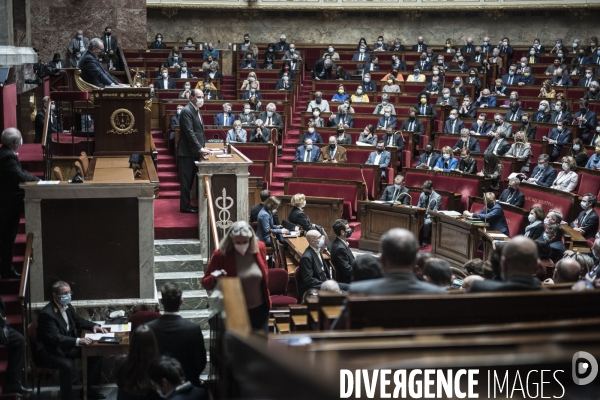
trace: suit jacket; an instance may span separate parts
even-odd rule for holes
[[[259,114],[258,119],[260,119],[264,122],[265,126],[271,127],[276,127],[279,131],[283,130],[283,122],[281,117],[279,113],[274,112],[271,117],[272,121],[271,120],[271,125],[268,125],[268,118],[267,113],[268,112],[264,111]]]
[[[390,144],[388,143],[390,139],[394,140],[394,145],[398,148],[399,152],[399,156],[401,156],[401,152],[404,148],[404,141],[403,136],[399,134],[395,135],[395,138],[390,138],[386,132],[381,138],[385,143],[386,147]]]
[[[409,194],[409,190],[403,185],[400,190],[396,189],[395,185],[390,185],[385,188],[380,201],[399,202],[405,205],[410,205],[410,199],[407,195],[403,195],[403,193]]]
[[[474,104],[470,104],[470,105],[466,112],[461,111],[462,109],[463,108],[459,108],[458,111],[459,117],[466,118],[476,118],[477,110],[477,109]]]
[[[298,143],[303,145],[306,139],[310,139],[313,141],[313,145],[319,143],[321,144],[324,143],[322,137],[319,133],[315,132],[313,132],[313,134],[308,133],[310,132],[305,132],[300,139]]]
[[[342,117],[341,118],[340,114],[335,114],[334,118],[329,120],[328,125],[331,127],[337,127],[340,122],[342,121]],[[346,114],[343,118],[344,118],[345,124],[352,128],[354,127],[354,118],[348,114]]]
[[[501,194],[498,199],[498,201],[510,204],[511,205],[522,208],[525,200],[525,195],[518,189],[511,195],[510,189],[506,188]]]
[[[495,204],[488,212],[487,207],[484,207],[480,213],[474,213],[473,216],[474,218],[478,218],[482,220],[486,220],[486,213],[487,215],[487,222],[489,225],[489,229],[492,230],[501,232],[508,236],[509,236],[509,232],[506,219],[504,212],[502,208],[499,204]]]
[[[166,44],[163,42],[162,41],[160,42],[154,41],[156,42],[151,43],[149,48],[152,49],[166,49]]]
[[[452,108],[454,108],[458,109],[459,107],[457,100],[454,97],[450,96],[447,100],[442,97],[439,97],[437,100],[436,104],[442,104],[447,102]]]
[[[445,121],[444,128],[444,133],[456,134],[460,134],[461,130],[465,127],[463,121],[462,121],[458,118],[453,121],[449,119]],[[453,128],[454,125],[454,130]]]
[[[390,115],[387,125],[386,124],[386,120],[385,116],[380,117],[377,124],[377,127],[386,127],[391,126],[395,131],[397,128],[397,120],[394,116]]]
[[[571,142],[571,139],[572,133],[570,130],[566,129],[563,128],[563,132],[559,132],[557,128],[553,128],[548,136],[549,138],[553,140],[557,140],[557,143],[553,144],[555,148],[560,151],[564,145],[565,145]]]
[[[371,60],[371,56],[366,51],[363,55],[363,62],[368,62]],[[358,61],[360,58],[361,53],[355,53],[352,58],[352,61]]]
[[[363,70],[363,74],[365,73],[369,73],[373,71],[380,71],[380,67],[379,64],[374,64],[369,62],[369,63],[364,64]],[[375,83],[372,81],[368,83]],[[370,90],[373,91],[377,91],[375,90]],[[372,69],[371,67],[372,65]]]
[[[251,60],[249,63],[247,60],[243,60],[240,67],[242,69],[258,69],[258,65],[256,61],[255,60]]]
[[[573,86],[572,78],[568,75],[563,73],[564,74],[560,77],[556,76],[556,75],[552,77],[551,82],[551,83],[556,84],[558,84],[564,86]]]
[[[38,111],[35,120],[35,136],[34,143],[41,143],[43,135],[43,131],[45,119],[45,114],[46,110],[43,108]],[[55,115],[53,115],[49,122],[47,134],[57,133],[57,119]]]
[[[238,116],[238,120],[240,120],[243,126],[246,125],[254,125],[255,123],[256,118],[255,114],[251,111],[248,115],[242,112]]]
[[[537,82],[535,82],[535,77],[532,75],[527,76],[529,77],[523,76],[521,74],[520,83],[522,83],[525,85],[533,85]]]
[[[432,116],[434,120],[437,119],[437,113],[434,107],[434,105],[427,103],[425,106],[425,112],[424,114],[420,111],[422,111],[422,104],[418,104],[413,108],[417,109],[418,115],[430,115]]]
[[[171,117],[170,126],[170,131],[173,132],[175,131],[175,127],[178,126],[179,126],[180,115],[176,114]]]
[[[101,63],[92,53],[88,52],[80,59],[79,68],[81,71],[81,78],[86,82],[99,87],[103,88],[112,84],[119,84],[119,82],[114,78],[103,68]]]
[[[282,79],[278,79],[276,85],[275,90],[293,90],[293,82],[291,81],[287,81],[287,82]]]
[[[480,151],[480,146],[479,142],[476,138],[470,137],[469,136],[469,140],[467,144],[466,145],[463,141],[461,137],[453,147],[453,149],[460,149],[462,150],[465,145],[468,147],[471,153],[479,153]]]
[[[224,126],[225,125],[230,126],[232,125],[236,118],[235,114],[232,113],[228,115],[228,122],[227,124],[223,123],[225,122],[225,116],[223,112],[222,112],[214,116],[214,125],[220,126]]]
[[[412,46],[412,51],[415,52],[419,51],[419,45],[417,44],[416,44]],[[428,46],[429,45],[423,44],[421,45],[421,49],[420,51],[423,52],[427,50]]]
[[[418,60],[420,61],[415,62],[415,63],[414,67],[417,68],[417,67],[422,71],[431,71],[432,69],[431,63],[428,61]]]
[[[113,49],[116,55],[117,53],[118,46],[117,42],[117,38],[116,37],[112,35],[107,38],[107,36],[106,35],[102,35],[102,41],[104,45],[104,51],[108,53],[109,50]]]
[[[322,80],[327,80],[331,79],[331,75],[333,63],[329,68],[325,68],[324,59],[320,59],[315,63],[312,74],[312,79],[318,78]]]
[[[598,78],[592,76],[589,80],[589,82],[588,84],[588,78],[584,77],[579,80],[577,86],[582,87],[589,87],[589,84],[589,83],[593,82],[599,82]]]
[[[156,81],[156,88],[157,90],[168,89],[177,89],[176,86],[174,79],[169,77],[168,80],[167,87],[164,87],[164,81],[161,76],[161,78]]]
[[[375,82],[371,80],[372,81],[366,82],[364,81],[360,84],[362,84],[365,93],[377,92],[377,87]]]
[[[469,159],[461,159],[459,162],[458,167],[457,169],[466,174],[476,174],[477,172],[477,163],[475,159],[471,157],[467,158]]]
[[[453,157],[449,157],[451,158],[447,160],[447,167],[445,166],[446,162],[443,157],[439,157],[436,163],[436,167],[443,169],[444,172],[448,172],[457,168],[458,166],[458,160]]]
[[[247,142],[247,131],[243,129],[236,133],[235,129],[231,129],[227,132],[226,141],[227,142],[239,142],[243,143]]]
[[[488,279],[480,281],[475,281],[471,287],[466,291],[471,293],[484,292],[496,292],[517,291],[521,291],[544,290],[540,282],[536,277],[531,276],[512,276],[503,281],[499,281]]]
[[[537,179],[536,183],[541,186],[550,187],[555,179],[557,174],[555,169],[550,166],[548,166]],[[534,169],[530,176],[532,178],[536,177],[541,169],[538,164]]]
[[[30,181],[39,181],[40,179],[23,170],[17,155],[8,147],[3,144],[0,148],[0,204],[5,205],[13,205],[17,202],[19,202],[21,207],[24,196],[24,191],[19,186],[20,183]]]
[[[418,119],[414,120],[413,132],[417,135],[422,135],[424,132],[424,127],[423,122]],[[409,127],[411,122],[410,119],[408,119],[404,121],[403,122],[400,129],[403,131],[410,131]]]
[[[510,149],[511,145],[505,140],[507,139],[503,139],[503,140],[497,151],[496,155],[498,156],[502,156],[507,153]],[[485,154],[492,153],[496,146],[498,142],[498,138],[494,138],[490,144],[486,149],[484,153]]]
[[[388,168],[390,165],[391,157],[391,153],[386,150],[385,150],[381,153],[379,161],[379,165],[383,170],[385,173],[385,168]],[[375,159],[378,154],[376,151],[375,152],[371,152],[365,164],[370,165],[374,164]]]
[[[285,42],[284,43],[278,42],[276,42],[275,45],[275,50],[278,51],[287,51],[291,48],[290,47],[289,43]]]
[[[534,122],[549,122],[551,118],[552,115],[548,112],[536,111],[533,115],[531,121]],[[563,115],[565,114],[564,112]],[[519,119],[520,121],[520,116]]]
[[[77,338],[79,337],[78,331],[83,330],[92,330],[96,324],[80,317],[75,311],[72,305],[68,304],[66,311],[67,317],[69,320],[69,326],[67,330],[67,324],[55,302],[51,300],[41,311],[38,317],[37,338],[37,351],[45,351],[47,354],[65,357],[65,352],[76,347]]]
[[[181,64],[184,60],[183,56],[181,53],[177,56],[177,60],[176,61],[173,55],[169,55],[167,59],[167,65],[170,67],[172,67],[176,65],[181,65]]]
[[[593,209],[586,217],[585,215],[585,211],[582,211],[578,216],[576,220],[579,227],[584,229],[583,235],[586,239],[593,238],[597,232],[599,224],[599,220],[598,216]],[[575,227],[574,223],[571,223],[570,226]]]
[[[512,77],[508,74],[506,74],[502,75],[502,80],[505,85],[508,85],[513,86],[518,84],[521,80],[521,76],[515,73]],[[512,83],[511,81],[512,78]]]
[[[311,151],[310,158],[307,162],[318,162],[319,159],[321,154],[319,147],[313,145],[313,147]],[[297,147],[296,152],[295,161],[304,162],[304,159],[306,150],[304,145]]]
[[[426,164],[427,164],[429,168],[431,169],[436,166],[437,160],[441,156],[437,153],[432,153],[429,158],[429,162],[427,163],[427,155],[424,151],[419,157],[419,161],[417,165]]]
[[[505,128],[506,132],[506,136],[507,138],[512,136],[512,124],[509,124],[511,123],[505,121],[502,126],[503,127]],[[495,133],[497,131],[498,127],[496,124],[493,124],[491,129],[492,130],[490,131]]]
[[[476,132],[480,135],[486,135],[491,130],[492,126],[492,125],[486,122],[486,123],[481,126],[481,129],[479,126],[476,121],[470,126],[470,131]]]
[[[442,84],[439,82],[437,82],[434,86],[434,82],[429,82],[425,87],[422,92],[427,92],[432,94],[439,93],[444,89],[443,84]]]
[[[581,123],[581,126],[584,128],[583,131],[582,140],[587,143],[588,139],[589,133],[595,130],[597,117],[595,113],[589,110],[583,115],[587,121],[585,123]],[[576,119],[582,116],[581,111],[575,113],[573,118]],[[580,123],[577,121],[575,121],[578,126]]]
[[[497,103],[497,100],[495,96],[490,96],[487,98],[482,97],[481,100],[479,98],[475,103],[476,107],[480,107],[483,105],[489,107],[496,107]]]
[[[257,127],[251,131],[251,137],[250,141],[253,142],[266,143],[270,141],[270,130],[264,127],[261,130],[262,136],[259,137],[257,134],[259,128]]]
[[[338,145],[335,153],[333,158],[339,163],[346,163],[347,161],[346,149]],[[329,146],[324,146],[321,150],[321,154],[319,160],[321,162],[326,161],[330,161],[331,159],[330,151]]]
[[[350,284],[352,279],[352,264],[355,258],[352,252],[346,243],[339,238],[336,237],[331,246],[331,259],[337,273],[337,281],[343,283]]]
[[[521,108],[516,109],[518,110],[513,110],[513,108],[509,109],[505,115],[505,121],[515,121],[520,122],[522,116],[524,112]]]
[[[560,190],[570,192],[575,190],[579,177],[575,171],[570,171],[567,173],[564,171],[560,171],[554,181],[551,187]]]
[[[189,68],[186,72],[187,78],[185,79],[194,78],[194,74],[193,73]],[[175,74],[175,78],[180,79],[181,79],[182,70],[177,70]]]
[[[164,315],[160,318],[150,322],[146,325],[154,332],[159,350],[161,354],[170,356],[176,359],[180,362],[186,377],[193,384],[199,387],[200,383],[199,377],[206,365],[206,352],[202,330],[199,325],[182,318],[180,315]]]
[[[67,51],[73,55],[78,51],[80,51],[80,41],[76,37],[71,40],[71,41],[68,47]],[[83,41],[82,42],[86,52],[89,46],[89,39],[85,37],[83,37],[81,41]]]
[[[249,100],[252,94],[251,95],[250,91],[247,91],[242,94],[242,100]],[[254,94],[258,100],[262,100],[262,96],[257,90]]]
[[[420,281],[412,272],[396,270],[386,274],[383,278],[368,280],[352,283],[350,286],[350,294],[379,295],[410,294],[445,294],[447,291],[442,288],[426,282]]]
[[[190,101],[183,109],[180,115],[180,135],[178,149],[178,156],[183,157],[198,157],[200,156],[199,152],[205,145],[204,125],[198,116],[198,112]]]
[[[300,279],[298,283],[298,299],[301,301],[306,290],[312,288],[319,288],[323,282],[331,278],[329,268],[325,261],[320,254],[317,254],[310,246],[307,247],[302,256],[299,265]]]
[[[439,211],[441,207],[442,201],[442,196],[433,190],[427,201],[427,195],[423,192],[420,194],[418,202],[417,207],[424,208],[431,210]]]
[[[250,222],[257,222],[258,220],[258,215],[260,212],[264,207],[263,203],[259,203],[251,208],[250,213]],[[281,225],[278,216],[277,209],[272,212],[273,221],[274,225]]]

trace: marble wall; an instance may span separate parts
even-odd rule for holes
[[[89,38],[98,37],[104,30],[105,26],[111,26],[121,48],[135,48],[146,47],[146,0],[31,0],[32,46],[40,50],[39,54],[42,60],[48,61],[56,51],[64,58],[66,54],[66,48],[78,29],[84,29],[84,36]]]
[[[160,9],[148,9],[148,40],[153,39],[156,32],[162,32],[165,41],[184,41],[189,35],[197,41],[241,42],[245,33],[250,33],[252,41],[260,43],[278,41],[280,33],[286,33],[289,42],[318,43],[357,43],[362,36],[372,44],[382,32],[387,40],[398,37],[405,43],[415,44],[417,35],[423,35],[427,43],[442,44],[448,38],[463,44],[468,36],[473,36],[476,42],[480,43],[484,35],[490,35],[492,42],[498,41],[505,35],[510,38],[513,45],[532,44],[534,38],[539,37],[543,44],[549,44],[557,37],[564,37],[567,43],[576,38],[587,42],[590,36],[600,36],[600,29],[597,24],[600,14],[598,10],[584,11],[582,20],[577,12],[551,11],[502,11],[500,15],[488,16],[486,12],[464,12],[424,13],[414,19],[402,12],[369,13],[361,12],[317,12],[281,11],[230,11],[180,10],[170,18],[162,14]],[[492,18],[498,16],[497,21]]]

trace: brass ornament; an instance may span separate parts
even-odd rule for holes
[[[145,99],[145,104],[144,109],[148,111],[151,111],[152,101],[152,99],[147,99],[146,101]]]
[[[133,129],[135,122],[135,118],[133,114],[129,110],[125,109],[116,109],[112,114],[110,118],[111,125],[113,129],[108,131],[108,133],[125,134],[130,134],[138,131]]]
[[[494,20],[498,20],[500,18],[504,15],[504,11],[503,11],[499,9],[496,10],[486,11],[486,15]]]
[[[177,14],[178,12],[178,8],[163,8],[161,11],[161,13],[169,18],[171,18]]]
[[[231,220],[231,215],[228,210],[233,206],[234,202],[232,198],[227,196],[226,190],[224,187],[222,190],[222,196],[215,199],[215,205],[218,210],[219,208],[219,220],[215,222],[218,227],[224,230],[230,227],[233,223]]]

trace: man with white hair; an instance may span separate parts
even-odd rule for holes
[[[226,143],[235,142],[239,142],[243,143],[247,142],[247,130],[242,129],[242,125],[241,121],[237,120],[233,123],[233,128],[227,132]]]
[[[251,142],[266,143],[270,141],[270,130],[265,127],[264,123],[261,119],[257,119],[255,122],[256,127],[251,131]]]
[[[334,280],[327,280],[321,284],[320,290],[323,291],[337,293],[343,293],[340,289],[339,284]]]
[[[273,103],[268,103],[265,110],[259,114],[258,118],[264,121],[265,126],[270,129],[274,127],[278,129],[280,133],[283,129],[283,122],[280,114],[276,112],[276,105]]]
[[[275,43],[275,50],[279,52],[285,52],[289,50],[290,50],[290,44],[287,43],[286,40],[287,39],[285,34],[281,34],[280,37],[280,39],[278,43]]]
[[[21,134],[19,130],[15,128],[9,128],[2,132],[1,139],[2,145],[0,148],[0,277],[4,279],[11,278],[16,278],[20,276],[15,270],[13,266],[13,259],[14,243],[17,233],[21,215],[24,210],[24,191],[19,186],[20,183],[30,181],[39,181],[40,179],[23,170],[19,161],[17,150],[23,143]]]
[[[104,45],[101,39],[97,38],[93,38],[90,42],[87,51],[79,63],[79,67],[81,71],[81,78],[88,83],[103,88],[106,86],[112,86],[121,84],[113,76],[104,69],[101,63],[98,59],[98,55],[104,50]]]
[[[315,93],[315,100],[312,100],[309,104],[307,108],[307,112],[311,112],[316,108],[317,108],[322,112],[330,112],[330,108],[327,100],[322,99],[322,91],[321,93],[320,91]]]
[[[521,182],[516,176],[508,180],[508,188],[503,191],[498,199],[499,202],[509,204],[513,206],[522,208],[524,204],[525,198],[524,194],[520,191],[519,187]]]

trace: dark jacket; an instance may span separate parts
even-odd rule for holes
[[[259,203],[251,208],[250,213],[250,222],[257,222],[258,220],[258,215],[260,212],[264,207],[263,203]],[[278,216],[277,210],[273,210],[275,211],[272,211],[273,221],[274,225],[281,225]]]
[[[498,199],[501,202],[507,203],[516,207],[518,207],[522,208],[525,200],[525,197],[523,193],[519,190],[517,190],[511,197],[511,193],[507,187],[501,194]]]
[[[86,52],[79,62],[79,68],[81,71],[81,78],[86,82],[101,88],[103,88],[112,84],[119,84],[119,82],[106,71],[98,59],[90,52]]]
[[[350,285],[350,294],[380,295],[411,294],[445,294],[446,290],[429,283],[421,281],[411,272],[399,271],[394,271],[381,278],[357,282]]]
[[[30,181],[39,181],[39,178],[22,169],[22,167],[17,156],[9,147],[2,145],[0,148],[0,204],[12,205],[16,202],[22,202],[24,196],[24,192],[19,186],[20,183]]]
[[[428,167],[431,169],[436,165],[437,161],[437,159],[441,156],[437,153],[432,153],[429,158]],[[427,162],[427,155],[424,151],[419,157],[419,161],[417,165],[426,164]]]
[[[401,130],[404,131],[410,131],[409,127],[410,127],[411,122],[415,122],[414,123],[413,126],[413,130],[414,134],[419,135],[423,135],[424,133],[424,127],[423,122],[418,119],[416,119],[413,121],[409,120],[411,119],[408,119],[404,120],[401,126]]]
[[[206,365],[206,352],[202,330],[199,325],[186,320],[178,315],[164,315],[158,319],[148,323],[147,326],[152,329],[156,337],[159,350],[161,354],[170,356],[178,360],[181,364],[187,379],[196,386],[200,385],[199,377]]]
[[[586,217],[585,215],[585,211],[582,211],[578,216],[576,220],[579,227],[584,229],[584,233],[582,234],[586,239],[593,238],[598,230],[599,220],[598,216],[593,209]],[[573,222],[569,226],[574,227]]]
[[[332,263],[336,269],[337,275],[337,281],[343,283],[351,284],[352,276],[352,264],[355,258],[352,252],[346,243],[337,237],[332,243],[331,248]]]
[[[403,195],[403,193],[409,194],[409,190],[404,186],[399,190],[396,190],[395,185],[391,185],[386,187],[381,197],[381,201],[397,201],[405,205],[410,205],[410,199],[408,195]]]
[[[38,112],[35,119],[35,136],[34,143],[41,143],[43,135],[43,131],[44,125],[45,120],[46,110],[42,108]],[[55,115],[53,114],[49,122],[47,134],[49,135],[57,132],[57,120]]]
[[[505,281],[499,281],[486,279],[482,281],[475,281],[471,287],[466,292],[495,292],[518,291],[544,290],[540,282],[536,277],[522,276],[511,276]]]
[[[557,175],[556,171],[552,166],[548,166],[537,179],[536,183],[541,186],[550,187],[554,181]],[[535,178],[538,173],[541,169],[539,165],[534,168],[534,169],[529,178]]]
[[[469,137],[469,141],[467,145],[471,153],[480,153],[480,146],[479,142],[476,138],[472,137]],[[454,146],[453,149],[457,149],[462,150],[465,145],[461,137]]]
[[[301,258],[299,264],[300,279],[298,283],[298,298],[301,302],[306,291],[311,288],[319,288],[323,282],[331,278],[328,266],[320,254],[317,254],[310,246],[306,248]]]
[[[306,232],[312,229],[315,229],[315,225],[311,223],[309,217],[305,214],[303,210],[297,207],[293,207],[290,211],[288,218],[288,221],[291,223],[299,226]]]
[[[489,225],[489,230],[498,231],[503,233],[509,237],[509,232],[507,224],[507,221],[502,208],[499,204],[495,204],[488,212],[485,206],[480,213],[474,213],[473,216],[474,218],[478,218],[482,220],[486,220]]]
[[[202,388],[197,387],[191,384],[191,382],[185,382],[187,383],[177,387],[168,397],[169,400],[207,400],[208,396],[205,390]]]
[[[460,160],[458,166],[458,170],[466,174],[476,174],[477,172],[477,163],[475,159],[471,157],[465,160],[463,159]]]
[[[180,135],[178,149],[178,156],[189,157],[197,157],[200,155],[199,150],[205,146],[204,125],[198,116],[198,112],[192,103],[188,103],[183,109],[180,115]]]

